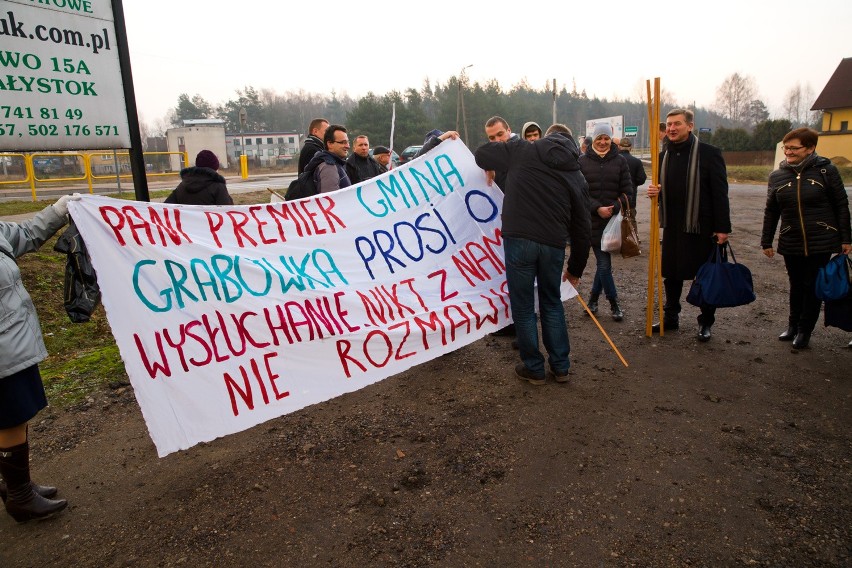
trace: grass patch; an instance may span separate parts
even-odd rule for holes
[[[16,215],[20,214],[38,212],[45,208],[46,206],[56,202],[57,199],[30,201],[23,200],[19,201],[10,201],[0,202],[0,216]],[[128,191],[124,191],[120,196],[118,193],[106,194],[102,194],[110,197],[127,200],[135,200],[135,193]],[[171,193],[172,189],[163,190],[149,191],[149,195],[151,199],[165,198]]]

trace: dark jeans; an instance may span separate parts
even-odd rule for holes
[[[549,357],[548,362],[554,372],[560,374],[567,373],[570,365],[569,358],[570,347],[563,305],[560,296],[561,279],[565,254],[565,249],[540,244],[526,239],[504,237],[504,246],[506,265],[506,273],[511,308],[521,360],[528,369],[540,377],[545,375],[544,358],[540,351],[534,301],[537,281],[539,310],[544,345]]]
[[[612,260],[611,253],[602,251],[600,241],[598,241],[591,246],[596,260],[596,270],[591,291],[591,296],[595,298],[599,296],[602,290],[605,294],[606,298],[612,300],[617,299],[617,291],[612,272]]]
[[[664,307],[664,321],[670,323],[678,321],[681,308],[680,298],[682,294],[684,281],[670,278],[666,278],[664,281],[666,300]],[[699,325],[703,325],[712,326],[715,321],[715,314],[716,308],[711,306],[701,306],[701,314],[697,317]]]
[[[792,327],[797,327],[799,331],[812,332],[818,320],[822,302],[815,295],[815,282],[819,269],[825,266],[831,258],[831,253],[820,253],[807,256],[793,255],[785,255],[784,260],[787,271],[790,286],[789,297],[789,311],[788,324]]]

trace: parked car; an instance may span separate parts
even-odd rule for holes
[[[404,164],[414,158],[417,153],[422,149],[422,145],[414,145],[406,147],[400,155],[400,164]]]

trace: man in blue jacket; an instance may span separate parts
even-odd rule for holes
[[[560,281],[566,279],[576,287],[587,262],[590,246],[590,221],[588,187],[580,171],[577,147],[567,126],[556,124],[549,128],[544,138],[531,142],[515,138],[506,142],[489,142],[477,149],[475,155],[477,165],[485,170],[501,170],[506,172],[502,218],[502,229],[510,303],[522,362],[515,367],[516,375],[534,385],[545,384],[546,378],[543,354],[539,351],[534,298],[537,283],[543,340],[549,359],[550,369],[558,382],[568,382],[570,344],[560,292]],[[572,245],[564,276],[565,245],[570,235]]]

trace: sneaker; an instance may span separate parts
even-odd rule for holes
[[[546,381],[545,377],[537,375],[527,368],[523,363],[518,363],[515,368],[515,371],[517,375],[521,380],[525,380],[533,385],[544,385]]]

